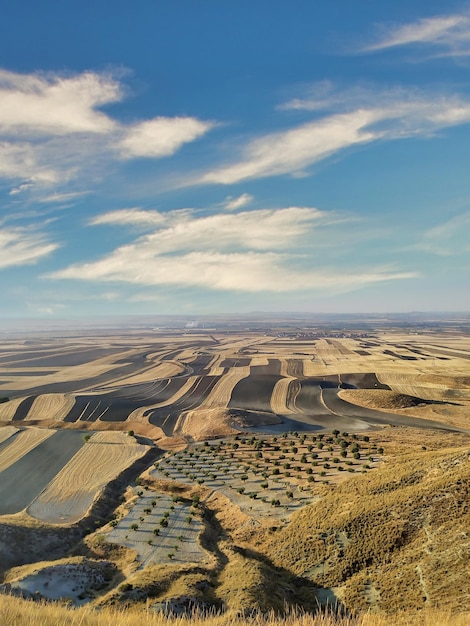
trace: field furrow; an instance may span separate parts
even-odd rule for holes
[[[56,431],[33,428],[21,431],[13,440],[11,444],[6,447],[0,454],[0,472],[3,471],[21,458],[42,442],[54,434]]]
[[[72,395],[56,393],[58,394],[43,394],[37,397],[34,401],[27,417],[27,419],[42,419],[63,421],[74,405],[75,400]]]
[[[199,408],[204,409],[221,408],[225,408],[229,403],[234,386],[241,380],[249,376],[250,374],[250,369],[249,365],[244,367],[234,367],[218,381],[210,393]]]
[[[282,378],[275,384],[271,398],[271,409],[274,413],[281,414],[289,414],[294,412],[287,406],[287,396],[289,388],[290,382],[296,379],[291,377],[287,378]]]
[[[37,519],[53,524],[72,523],[81,519],[91,505],[96,494],[109,482],[115,478],[135,461],[144,455],[148,447],[136,443],[125,434],[116,432],[101,432],[94,434],[91,438],[74,456],[55,477],[45,490],[28,508],[27,513]]]

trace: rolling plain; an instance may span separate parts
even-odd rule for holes
[[[300,607],[311,611],[328,602],[348,612],[370,609],[384,613],[429,607],[463,614],[470,610],[467,580],[470,551],[470,336],[459,328],[293,329],[266,329],[121,331],[58,336],[4,337],[0,349],[0,590],[29,598],[66,601],[76,605],[140,605],[168,613],[213,609],[235,613]]]

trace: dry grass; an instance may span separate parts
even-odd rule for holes
[[[0,599],[0,618],[5,626],[80,626],[391,626],[427,626],[466,626],[469,622],[470,614],[455,614],[445,611],[431,610],[427,611],[396,613],[391,623],[389,616],[373,613],[367,613],[354,617],[336,617],[330,614],[315,615],[299,612],[280,617],[270,614],[245,618],[234,615],[214,615],[203,616],[193,615],[167,618],[163,615],[149,610],[119,610],[104,608],[98,612],[85,608],[71,610],[58,604],[46,605],[7,596]]]
[[[470,592],[468,588],[468,560],[470,553],[470,507],[470,465],[468,447],[458,449],[415,452],[389,461],[379,471],[355,478],[330,490],[318,504],[306,507],[295,517],[287,528],[276,535],[268,551],[275,563],[308,577],[324,587],[334,587],[338,596],[348,607],[366,608],[372,603],[389,612],[408,608],[421,609],[426,605],[457,610],[470,610]]]

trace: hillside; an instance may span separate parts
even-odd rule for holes
[[[373,606],[389,612],[412,608],[421,609],[428,605],[470,611],[470,591],[468,585],[468,565],[470,554],[470,450],[469,446],[456,449],[412,452],[389,460],[377,472],[354,478],[330,490],[320,502],[306,507],[295,516],[288,527],[278,532],[266,551],[274,562],[329,589],[349,608],[366,608]]]

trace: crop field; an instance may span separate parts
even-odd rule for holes
[[[49,429],[29,428],[9,433],[0,446],[0,515],[12,515],[26,510],[29,516],[48,523],[71,523],[83,517],[94,498],[106,484],[144,454],[149,448],[136,443],[134,439],[119,433],[97,433],[85,442],[83,432],[71,430],[54,431]]]
[[[133,439],[121,433],[104,432],[94,434],[86,443],[61,470],[27,509],[28,514],[38,520],[52,524],[69,524],[77,521],[83,517],[92,503],[94,498],[106,485],[134,462],[145,454],[149,447],[135,443]]]
[[[235,434],[240,425],[234,414],[246,413],[245,427],[258,429],[278,423],[277,430],[357,429],[364,430],[390,424],[427,428],[469,429],[468,410],[470,403],[470,341],[466,335],[431,332],[424,334],[402,332],[334,333],[330,336],[305,333],[298,337],[254,332],[190,334],[175,331],[172,335],[161,332],[114,336],[71,338],[59,343],[55,340],[24,344],[13,341],[4,345],[0,357],[0,394],[10,399],[0,404],[0,420],[3,424],[80,427],[92,425],[94,429],[134,430],[166,445],[189,443],[199,437],[200,428],[190,429],[198,420],[186,418],[210,410],[217,418],[220,428],[213,435]],[[384,390],[419,400],[393,405],[389,395],[385,406],[380,404],[381,394],[364,394],[365,390]]]

